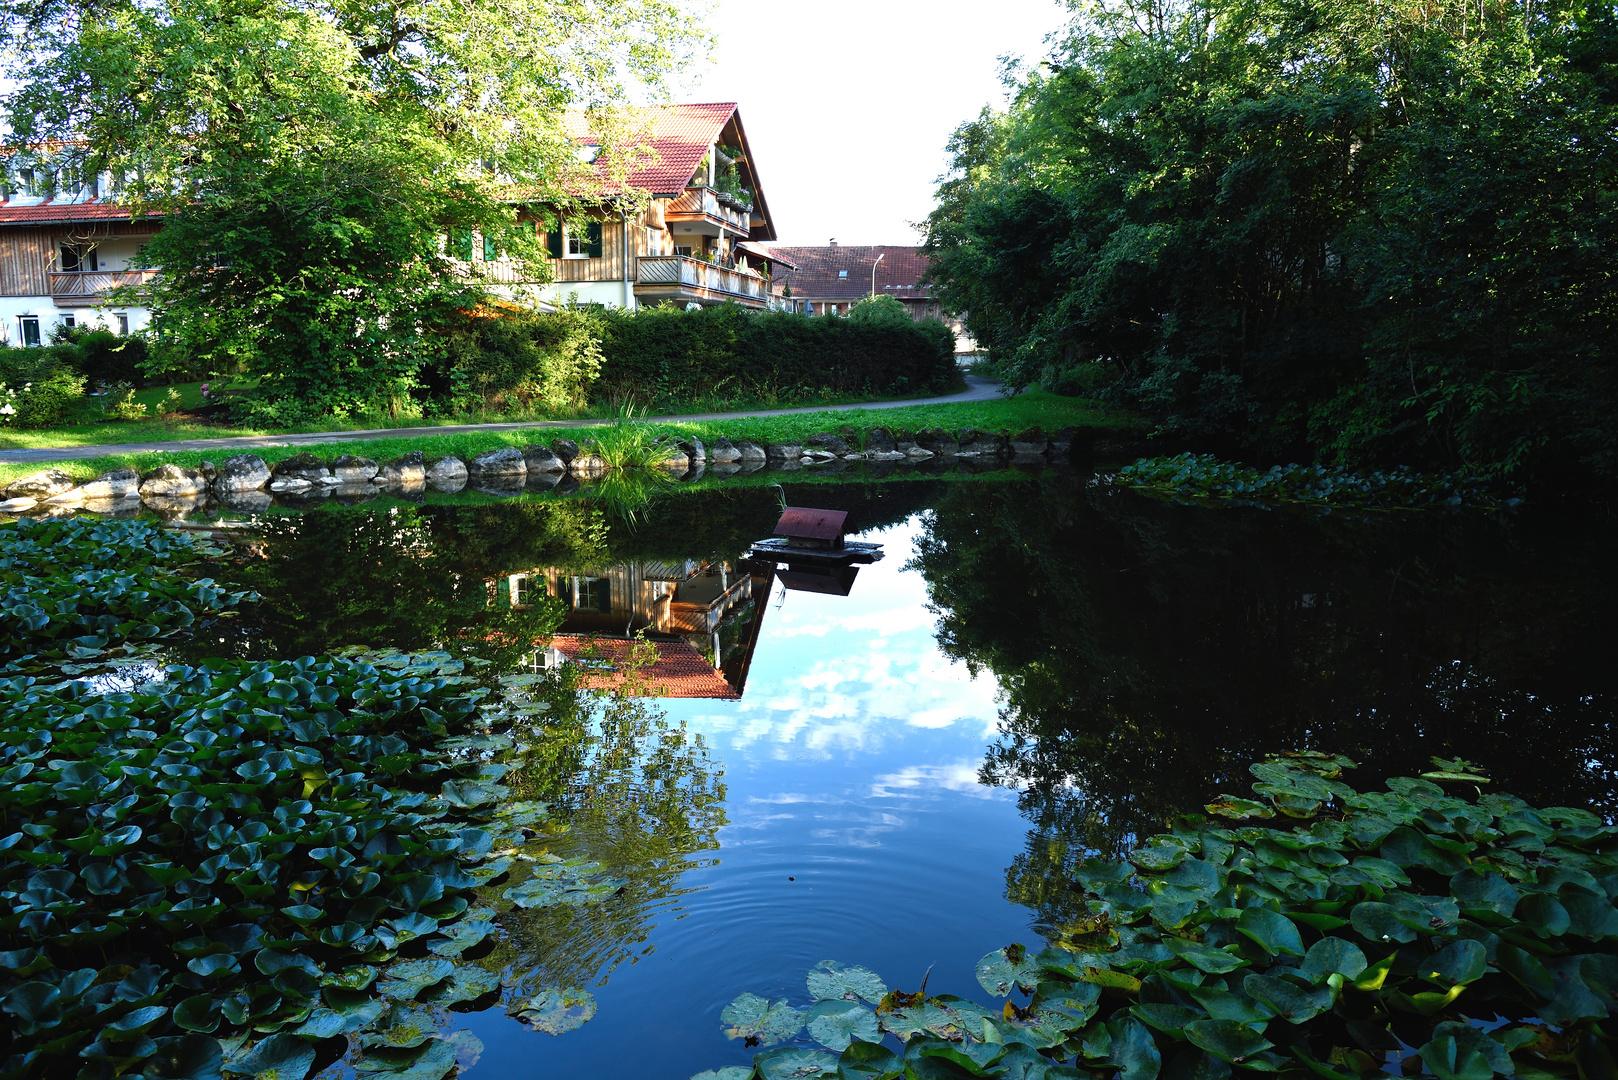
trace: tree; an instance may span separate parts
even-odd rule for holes
[[[585,169],[613,186],[637,158],[625,89],[631,80],[657,88],[704,38],[674,0],[478,0],[452,5],[416,0],[384,5],[278,0],[110,0],[6,0],[1,9],[15,84],[3,100],[7,120],[21,145],[51,149],[52,166],[74,175],[111,174],[119,202],[166,221],[148,255],[165,270],[158,322],[170,362],[216,368],[239,363],[268,379],[269,395],[308,412],[377,407],[405,392],[431,344],[435,318],[475,302],[487,287],[468,267],[445,237],[484,236],[538,270],[534,236],[514,233],[517,199],[563,205],[578,193]],[[588,105],[604,151],[588,166],[578,160],[565,111]]]
[[[1610,4],[1448,1],[1417,6],[1325,0],[1107,0],[1086,6],[1053,62],[1023,76],[1005,113],[986,113],[957,131],[926,241],[942,297],[1020,384],[1056,383],[1075,366],[1103,363],[1119,373],[1119,399],[1156,415],[1164,431],[1238,451],[1323,457],[1366,465],[1403,461],[1526,478],[1566,467],[1618,478],[1618,441],[1607,418],[1615,405],[1612,248],[1614,77],[1618,43]]]

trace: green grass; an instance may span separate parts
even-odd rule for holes
[[[1115,430],[1121,435],[1145,432],[1145,423],[1133,414],[1104,410],[1084,400],[1033,390],[1010,399],[877,410],[830,410],[786,416],[683,423],[634,423],[638,436],[647,440],[661,434],[695,435],[707,442],[721,435],[763,443],[801,440],[812,434],[854,428],[857,440],[873,427],[920,429],[934,427],[956,430],[969,427],[1016,432],[1038,425],[1049,431],[1071,425]],[[110,470],[129,466],[145,471],[166,463],[194,467],[205,459],[216,463],[237,453],[255,453],[271,464],[306,450],[326,458],[345,453],[385,461],[418,449],[430,460],[450,455],[466,458],[490,449],[592,435],[589,427],[446,433],[434,435],[259,447],[161,451],[95,457],[59,462],[0,463],[0,483],[6,483],[48,467],[59,468],[77,479],[87,480]]]
[[[153,416],[145,419],[122,421],[98,416],[96,403],[86,406],[84,420],[52,428],[28,430],[0,428],[0,450],[88,446],[113,443],[184,441],[189,439],[264,436],[318,432],[571,420],[610,419],[620,414],[618,402],[599,402],[579,408],[544,411],[510,411],[480,410],[450,416],[422,417],[359,416],[345,419],[325,417],[315,422],[283,428],[269,428],[238,424],[218,424]],[[901,400],[905,397],[819,393],[809,398],[784,396],[696,398],[658,403],[650,412],[673,415],[760,410],[820,405],[831,407],[873,400]],[[201,393],[202,382],[175,384],[185,410],[207,404]],[[154,411],[171,389],[166,385],[136,391],[135,400]],[[938,396],[925,390],[909,397]]]

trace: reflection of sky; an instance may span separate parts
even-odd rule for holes
[[[886,544],[886,558],[861,570],[848,598],[791,591],[770,596],[744,697],[740,702],[665,701],[671,719],[703,735],[726,770],[728,826],[721,831],[716,865],[687,872],[681,884],[692,891],[649,932],[649,950],[596,987],[598,1015],[580,1030],[554,1039],[524,1032],[495,1012],[472,1018],[488,1049],[472,1077],[589,1076],[682,1080],[703,1069],[749,1062],[753,1052],[724,1039],[717,1018],[723,1006],[744,990],[805,1004],[804,973],[821,959],[867,964],[893,984],[913,991],[931,965],[929,991],[983,997],[971,973],[979,957],[1014,940],[1033,944],[1025,911],[1003,899],[1005,869],[1022,846],[1025,830],[1010,792],[979,786],[976,773],[996,718],[996,684],[989,674],[975,679],[937,649],[923,579],[903,569],[920,522],[863,537]]]

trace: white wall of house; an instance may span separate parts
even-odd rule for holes
[[[143,329],[151,322],[150,308],[136,306],[96,308],[58,308],[49,296],[28,297],[4,296],[0,298],[0,344],[15,347],[25,344],[23,319],[31,317],[38,320],[41,343],[48,345],[51,333],[70,316],[78,326],[93,326],[115,332],[122,332],[119,315],[127,317],[127,331],[133,333]]]
[[[578,304],[599,304],[603,306],[617,308],[625,306],[625,289],[622,281],[558,281],[538,288],[540,300],[560,306],[574,302],[574,295]],[[629,288],[629,306],[632,310],[637,306],[631,281]]]

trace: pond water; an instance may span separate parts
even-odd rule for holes
[[[528,1030],[497,1008],[456,1018],[484,1043],[470,1077],[687,1077],[704,1069],[750,1062],[753,1051],[723,1037],[719,1010],[743,991],[805,1004],[804,972],[822,959],[870,966],[895,987],[981,998],[972,968],[991,949],[1056,937],[1076,911],[1066,869],[1090,852],[1116,852],[1221,792],[1248,794],[1247,765],[1268,753],[1307,748],[1346,753],[1363,764],[1350,780],[1364,787],[1455,754],[1480,764],[1503,788],[1532,801],[1614,810],[1614,529],[1608,521],[1535,511],[1516,515],[1335,515],[1177,506],[1119,492],[1081,475],[1001,476],[674,493],[629,511],[585,498],[467,506],[329,508],[270,521],[233,572],[266,598],[227,649],[249,655],[293,655],[355,644],[424,648],[449,636],[484,641],[495,660],[541,666],[577,652],[585,635],[645,632],[662,644],[653,678],[669,696],[600,718],[589,746],[559,756],[549,783],[572,826],[556,853],[589,855],[630,882],[603,904],[512,912],[496,959],[528,986],[579,986],[595,995],[597,1014],[579,1029],[555,1038]],[[770,535],[783,495],[788,503],[847,511],[850,531],[886,550],[842,590],[810,591],[742,558],[749,542]],[[562,600],[569,616],[553,652],[530,655],[507,635],[477,629],[492,600],[516,619],[543,594]]]

